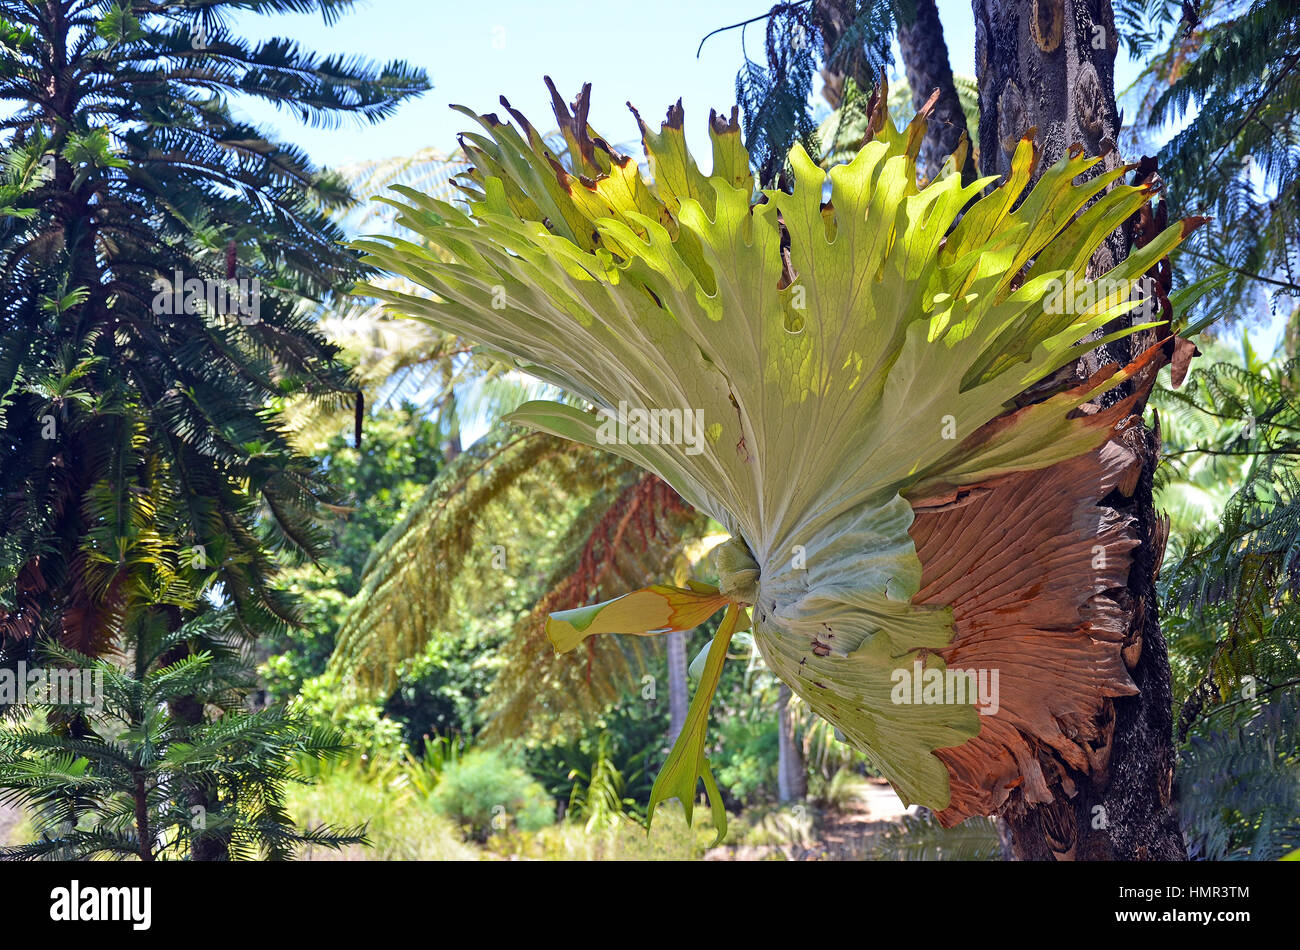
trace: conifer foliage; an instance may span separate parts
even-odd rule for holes
[[[129,730],[158,728],[177,742],[202,744],[213,704],[201,702],[203,657],[295,620],[294,605],[273,581],[280,558],[315,557],[324,539],[315,521],[330,493],[315,463],[294,451],[278,409],[292,395],[350,403],[355,384],[310,320],[308,309],[365,273],[329,216],[351,198],[336,176],[316,170],[300,150],[269,138],[231,113],[230,97],[251,95],[320,125],[379,120],[429,84],[423,72],[398,61],[381,67],[348,57],[320,57],[285,38],[249,43],[231,26],[234,15],[317,11],[330,23],[353,4],[339,0],[214,0],[210,3],[52,0],[43,4],[0,2],[0,97],[9,107],[0,127],[6,137],[0,224],[0,629],[7,661],[132,656],[147,648],[143,630],[169,641],[167,656],[123,674],[167,701],[171,726],[127,715]],[[82,711],[55,709],[50,734],[82,742],[91,781],[110,781],[109,761],[90,747],[115,741]],[[215,813],[233,788],[218,769],[187,772],[189,802]],[[194,843],[193,857],[235,857],[245,845],[229,835]],[[238,691],[225,691],[223,728],[238,728]],[[195,687],[191,695],[148,684],[154,675]],[[268,753],[277,729],[268,730],[251,762]]]

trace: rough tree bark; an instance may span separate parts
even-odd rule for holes
[[[148,816],[146,780],[142,771],[135,775],[133,793],[135,826],[138,840],[138,854],[141,861],[152,862],[154,858],[152,847],[153,839]]]
[[[937,176],[948,156],[954,153],[963,135],[969,136],[966,119],[955,87],[942,27],[934,0],[915,0],[915,19],[909,24],[899,23],[897,32],[900,49],[915,109],[919,111],[936,89],[939,94],[932,110],[926,137],[921,148],[918,164],[925,179],[932,180]],[[961,172],[964,184],[977,178],[972,149],[968,148]]]
[[[1114,729],[1109,764],[1086,775],[1071,771],[1066,779],[1076,789],[1071,797],[1061,785],[1055,802],[1005,816],[1015,858],[1037,860],[1070,857],[1082,860],[1180,860],[1188,856],[1171,802],[1174,764],[1171,683],[1166,644],[1159,627],[1154,577],[1164,541],[1152,502],[1152,478],[1159,451],[1159,436],[1132,418],[1124,439],[1143,459],[1142,475],[1130,497],[1116,490],[1104,503],[1134,518],[1141,545],[1135,552],[1127,588],[1115,596],[1132,609],[1125,653],[1139,695],[1113,700]],[[1016,142],[1031,128],[1042,155],[1039,170],[1051,166],[1074,142],[1106,158],[1098,168],[1116,168],[1122,160],[1115,150],[1120,124],[1114,92],[1114,62],[1118,43],[1110,0],[973,0],[980,107],[981,174],[1005,174]],[[1107,362],[1126,362],[1155,341],[1149,333],[1100,348],[1074,369],[1080,377]],[[1131,237],[1125,228],[1116,231],[1090,262],[1088,277],[1096,277],[1127,255]],[[1109,403],[1125,394],[1116,390]]]
[[[193,828],[189,858],[194,861],[229,861],[228,841],[222,835],[211,833],[207,827],[210,818],[214,820],[222,807],[214,785],[199,781],[182,783],[177,790],[177,798],[185,808],[190,809],[198,826]],[[189,695],[174,698],[170,703],[170,713],[179,721],[191,726],[201,725],[206,719],[204,704],[197,696]],[[181,661],[192,654],[189,643],[181,643],[161,658],[162,665],[168,665]],[[179,611],[174,608],[168,608],[170,622],[173,630],[182,623]]]

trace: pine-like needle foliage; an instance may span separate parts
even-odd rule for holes
[[[231,706],[249,686],[246,665],[236,651],[220,646],[181,656],[176,648],[199,636],[210,641],[220,618],[210,613],[171,633],[160,615],[142,619],[135,651],[124,665],[53,646],[45,660],[85,678],[87,701],[69,723],[66,707],[45,707],[44,720],[0,733],[0,801],[24,807],[33,818],[38,837],[30,843],[0,850],[2,859],[45,859],[138,858],[145,861],[190,857],[201,844],[231,859],[289,859],[302,846],[337,848],[365,841],[364,829],[296,828],[284,805],[288,784],[308,781],[302,764],[337,757],[346,749],[339,734],[272,709],[197,722],[174,712],[178,704],[197,702]]]
[[[313,323],[309,306],[367,274],[329,216],[352,199],[337,177],[314,168],[300,149],[271,140],[231,112],[230,98],[250,95],[319,125],[378,120],[429,85],[423,72],[397,62],[380,67],[346,56],[320,57],[285,39],[249,43],[229,25],[234,13],[320,12],[328,22],[353,5],[345,0],[206,0],[198,4],[52,0],[41,4],[0,1],[0,100],[9,105],[1,122],[6,170],[0,187],[0,603],[6,659],[41,656],[41,645],[58,642],[84,656],[128,655],[142,648],[144,629],[183,637],[163,666],[218,649],[199,619],[221,603],[223,643],[296,623],[295,607],[274,580],[283,559],[318,558],[327,540],[318,517],[332,493],[316,463],[294,451],[280,408],[293,395],[350,402],[356,383]],[[212,812],[247,794],[265,802],[266,854],[281,853],[274,789],[248,773],[193,770],[176,772],[191,802]],[[241,726],[236,702],[227,702],[219,730],[248,729],[249,763],[294,755],[301,742],[260,715]],[[167,715],[187,728],[175,741],[194,742],[209,727],[200,694],[167,693]],[[190,854],[205,859],[239,856],[249,846],[234,832],[224,837],[191,836]],[[118,834],[115,807],[91,801],[82,815],[96,834]],[[69,773],[64,787],[71,793],[80,780]]]
[[[907,2],[893,2],[804,0],[774,5],[764,17],[765,27],[762,63],[751,58],[743,40],[746,24],[741,24],[744,61],[736,80],[736,99],[742,115],[746,147],[764,185],[775,183],[786,171],[786,157],[797,142],[811,154],[821,153],[810,102],[814,83],[822,67],[852,79],[861,90],[870,90],[882,68],[893,62],[890,47],[897,17],[909,15]]]
[[[313,325],[303,302],[339,290],[365,272],[328,216],[351,197],[335,176],[317,171],[299,149],[275,142],[232,115],[227,97],[249,94],[327,126],[349,116],[376,121],[428,84],[423,73],[398,62],[381,68],[346,57],[319,57],[287,40],[247,43],[225,21],[233,11],[320,11],[330,20],[351,5],[333,0],[140,4],[57,1],[41,5],[0,2],[0,99],[14,106],[4,120],[11,181],[25,189],[0,246],[0,562],[0,631],[13,642],[53,635],[90,654],[113,647],[133,543],[126,515],[150,484],[172,497],[164,543],[197,556],[186,561],[194,587],[219,584],[246,633],[292,621],[292,609],[271,583],[277,551],[318,554],[323,536],[312,523],[319,503],[328,493],[314,464],[294,453],[275,407],[290,394],[349,401],[355,384]]]

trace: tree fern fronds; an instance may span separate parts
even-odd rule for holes
[[[1294,472],[1294,463],[1266,462],[1230,500],[1216,532],[1190,541],[1186,552],[1164,579],[1166,609],[1214,635],[1213,648],[1192,652],[1202,660],[1199,678],[1189,686],[1179,726],[1184,736],[1206,707],[1239,695],[1243,689],[1265,691],[1272,685],[1300,678],[1300,641],[1294,621],[1290,619],[1300,582],[1300,482]],[[1183,646],[1176,635],[1172,641]]]
[[[485,732],[494,737],[522,736],[536,741],[553,741],[573,733],[582,723],[639,685],[651,659],[660,655],[660,644],[650,638],[588,639],[584,651],[573,655],[557,654],[543,633],[546,615],[639,587],[671,573],[689,542],[707,532],[707,520],[684,504],[674,491],[655,476],[638,473],[629,465],[622,468],[617,490],[595,493],[557,549],[568,553],[546,584],[534,607],[516,623],[501,649],[502,664],[485,704],[490,718]]]
[[[1246,721],[1193,739],[1181,755],[1177,783],[1184,828],[1192,858],[1206,860],[1277,860],[1300,846],[1300,696],[1293,692],[1270,697]]]
[[[521,563],[522,552],[530,550],[529,533],[544,534],[543,524],[565,523],[569,509],[610,478],[612,464],[546,436],[509,434],[499,429],[467,449],[445,468],[400,524],[385,537],[364,569],[362,584],[341,627],[327,674],[349,683],[365,695],[391,690],[400,664],[415,655],[431,637],[455,628],[453,589],[459,576],[479,578],[467,600],[455,607],[471,611],[489,610],[510,585],[537,583],[547,561],[544,553],[537,565]]]
[[[871,843],[866,858],[870,860],[893,861],[928,861],[941,860],[964,861],[986,861],[999,860],[1002,856],[1002,847],[994,818],[974,818],[955,828],[944,828],[927,811],[919,815],[905,815],[894,826],[885,828]]]
[[[1183,704],[1179,726],[1184,737],[1210,710],[1247,692],[1265,692],[1300,675],[1300,642],[1296,630],[1295,598],[1300,586],[1300,407],[1292,381],[1299,367],[1292,362],[1247,368],[1222,362],[1193,372],[1182,390],[1163,394],[1162,402],[1178,425],[1171,433],[1178,439],[1170,450],[1176,480],[1217,476],[1230,493],[1217,524],[1190,533],[1166,564],[1161,586],[1176,652],[1175,677]]]

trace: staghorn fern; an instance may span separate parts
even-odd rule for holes
[[[685,147],[682,110],[674,106],[658,131],[640,124],[652,180],[587,128],[588,86],[569,110],[552,97],[575,167],[566,171],[525,117],[510,109],[520,128],[463,110],[487,131],[462,137],[473,168],[464,184],[469,210],[400,188],[398,224],[428,245],[382,236],[358,243],[372,263],[432,291],[433,297],[368,290],[396,310],[481,342],[502,358],[605,411],[546,402],[528,403],[510,420],[620,455],[657,474],[734,536],[718,550],[720,586],[651,587],[601,605],[551,615],[546,631],[559,651],[598,633],[654,634],[693,627],[725,606],[687,721],[650,799],[680,798],[689,812],[701,777],[719,815],[718,793],[703,753],[709,706],[729,640],[753,606],[754,639],[771,669],[869,758],[906,800],[932,807],[946,825],[1010,805],[1052,800],[1055,778],[1038,767],[1043,756],[1086,771],[1107,699],[1135,692],[1119,654],[1125,613],[1101,592],[1124,584],[1136,538],[1100,499],[1134,479],[1139,460],[1111,435],[1145,394],[1165,352],[1156,346],[1128,368],[1107,367],[1081,383],[1046,386],[1038,401],[1018,406],[1018,397],[1097,344],[1076,342],[1129,313],[1137,300],[1103,292],[1081,313],[1056,313],[1044,303],[1054,283],[1083,271],[1097,245],[1148,200],[1150,190],[1121,183],[1126,167],[1101,173],[1073,148],[1024,195],[1037,161],[1030,139],[1020,142],[1007,180],[980,198],[991,178],[965,188],[950,174],[918,191],[915,165],[926,117],[898,132],[881,105],[869,123],[873,136],[850,163],[823,172],[799,146],[789,153],[793,190],[759,193],[735,121],[712,116],[713,174],[704,176]],[[894,673],[918,663],[942,671],[945,661],[1001,671],[1000,711],[983,718],[970,703],[898,703]],[[646,439],[644,428],[610,420],[620,402],[640,411],[676,409],[700,414],[705,436],[697,446]],[[1196,225],[1190,220],[1166,230],[1104,276],[1129,289]],[[1103,411],[1075,411],[1102,392],[1129,380],[1134,392]]]

